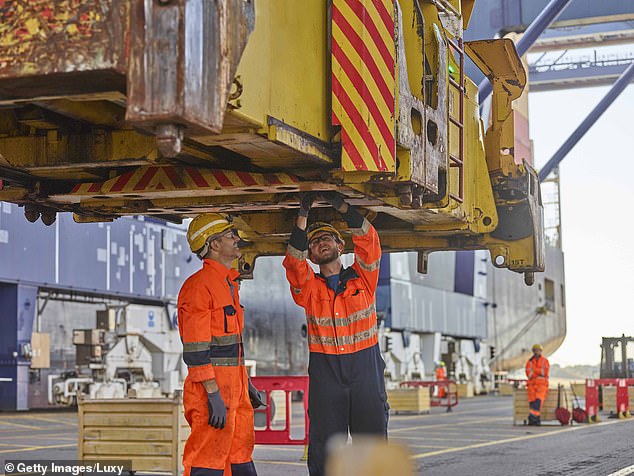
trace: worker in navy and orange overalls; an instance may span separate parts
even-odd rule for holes
[[[360,434],[374,434],[387,439],[388,407],[384,378],[385,365],[378,344],[375,292],[377,287],[381,254],[379,238],[373,226],[360,213],[348,206],[337,193],[323,196],[346,220],[350,229],[354,246],[354,265],[343,269],[340,258],[345,244],[340,232],[328,223],[316,222],[307,227],[307,217],[316,196],[309,194],[304,195],[283,263],[294,301],[305,309],[308,328],[309,352],[309,384],[308,409],[310,420],[309,434],[308,467],[311,476],[322,476],[324,472],[327,440],[338,433],[346,439],[349,431],[353,438]],[[315,273],[307,262],[307,258],[319,266],[320,273]]]
[[[243,313],[238,294],[237,271],[231,268],[232,262],[240,257],[238,232],[227,217],[212,212],[195,217],[189,226],[187,236],[191,250],[203,261],[203,268],[185,280],[178,297],[178,324],[183,346],[183,358],[188,367],[183,394],[185,417],[191,428],[191,433],[185,445],[183,457],[184,476],[256,476],[256,470],[252,460],[254,441],[254,409],[263,404],[260,394],[251,383],[245,368],[241,333],[244,325]]]
[[[527,389],[529,405],[528,425],[541,425],[540,415],[542,406],[548,392],[549,380],[549,362],[546,358],[542,356],[543,348],[539,343],[532,346],[533,356],[526,362]]]

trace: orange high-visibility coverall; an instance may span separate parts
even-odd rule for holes
[[[439,366],[436,370],[436,380],[445,380],[446,378],[445,368],[441,366]],[[446,395],[446,388],[443,386],[438,385],[438,396],[443,399]]]
[[[203,268],[188,278],[181,288],[178,299],[178,324],[184,351],[183,358],[188,367],[183,396],[185,416],[191,428],[191,433],[185,445],[183,458],[184,476],[221,476],[226,469],[225,474],[241,474],[241,470],[251,465],[254,442],[254,416],[248,393],[248,379],[244,363],[243,347],[241,334],[244,326],[243,311],[239,301],[238,286],[235,280],[239,273],[214,260],[204,259]],[[207,393],[201,381],[215,379],[227,409],[227,419],[225,429],[216,429],[208,424],[209,417]]]
[[[330,289],[324,276],[315,273],[306,260],[308,255],[307,233],[294,227],[283,264],[294,301],[305,309],[308,326],[309,360],[309,380],[308,408],[310,419],[308,461],[310,476],[324,476],[327,442],[334,434],[352,435],[353,442],[357,434],[372,434],[387,437],[388,409],[384,378],[385,365],[379,350],[375,297],[378,282],[381,250],[378,234],[370,222],[352,208],[344,216],[352,233],[355,260],[351,268],[341,268],[337,290]]]
[[[541,412],[541,408],[548,392],[549,378],[549,361],[543,356],[537,357],[533,356],[527,361],[525,371],[528,379],[527,384],[527,390],[529,405],[529,420],[539,422]]]

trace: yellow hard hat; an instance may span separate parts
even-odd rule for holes
[[[444,361],[440,361],[440,364],[438,364],[442,367],[444,367],[446,365]]]
[[[307,231],[307,237],[309,242],[313,236],[320,232],[327,232],[333,234],[338,242],[345,243],[341,235],[338,230],[328,223],[322,222],[315,222],[308,226]]]
[[[536,350],[543,351],[543,346],[540,344],[534,344],[532,347],[532,351],[538,351]]]
[[[234,225],[227,216],[216,213],[206,213],[197,216],[192,220],[188,228],[187,234],[187,238],[191,251],[195,253],[203,248],[210,237],[221,234],[226,231],[234,228]]]

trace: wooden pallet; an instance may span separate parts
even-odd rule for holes
[[[524,424],[528,420],[529,406],[527,395],[527,390],[521,388],[513,390],[513,402],[514,408],[513,425]],[[557,388],[549,388],[545,402],[542,403],[541,416],[541,420],[542,424],[556,423],[559,424],[555,416],[555,410],[557,407]],[[572,412],[572,395],[570,391],[563,388],[561,390],[561,407],[566,408]],[[565,395],[568,395],[568,405],[566,405],[566,400]]]
[[[472,383],[457,383],[456,385],[458,397],[461,399],[474,397],[474,388]]]
[[[498,385],[498,394],[501,396],[513,396],[513,392],[515,388],[513,384],[512,383],[504,382],[500,382]]]
[[[430,413],[430,399],[429,388],[425,387],[416,387],[414,388],[400,388],[387,390],[388,400],[391,410],[395,413]]]
[[[585,399],[586,386],[585,382],[581,383],[574,382],[576,383],[571,383],[570,385],[574,391],[574,392],[579,399]]]
[[[181,398],[142,399],[126,398],[124,399],[80,399],[78,403],[79,425],[78,460],[107,460],[130,461],[132,471],[164,472],[175,475],[182,473],[182,456],[185,442],[191,430],[184,417]]]
[[[614,386],[603,386],[603,405],[602,409],[605,412],[617,413],[616,402],[616,396],[617,388]],[[630,386],[629,385],[628,390],[629,409],[630,413],[634,412],[634,387]]]

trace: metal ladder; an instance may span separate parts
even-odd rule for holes
[[[450,86],[458,89],[459,103],[458,118],[453,117],[450,111],[447,118],[459,129],[459,145],[458,156],[454,155],[449,151],[449,164],[450,168],[458,168],[458,194],[449,192],[450,197],[460,203],[464,201],[464,103],[465,87],[464,89],[465,80],[464,61],[465,55],[462,37],[456,41],[447,37],[447,41],[450,46],[457,54],[459,58],[459,75],[460,79],[458,83],[448,74]]]

